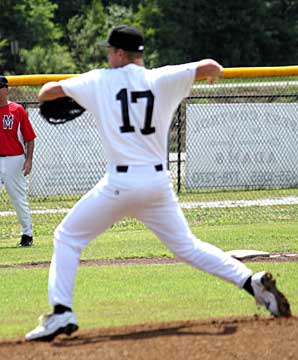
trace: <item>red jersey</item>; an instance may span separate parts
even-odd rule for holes
[[[0,155],[14,156],[23,154],[25,149],[24,146],[24,142],[28,142],[34,139],[36,135],[29,120],[28,116],[25,110],[21,105],[14,102],[9,102],[7,105],[0,107]]]

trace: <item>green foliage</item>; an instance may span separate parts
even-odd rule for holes
[[[57,7],[55,11],[55,22],[59,23],[65,29],[69,20],[73,17],[77,15],[81,14],[85,12],[87,7],[89,7],[93,0],[73,0],[69,1],[65,0],[52,0],[51,2],[57,5]]]
[[[259,51],[257,41],[263,29],[263,22],[264,12],[261,1],[250,0],[243,2],[237,2],[230,0],[225,1],[215,0],[211,2],[203,0],[195,0],[184,2],[173,0],[157,0],[160,10],[162,18],[167,20],[161,23],[158,33],[157,46],[160,50],[160,61],[164,64],[170,60],[175,63],[190,61],[194,61],[206,57],[213,57],[226,65],[240,66],[241,65],[254,65],[252,61],[256,62],[260,60]]]
[[[260,45],[262,48],[262,57],[265,64],[272,65],[288,65],[297,64],[298,50],[298,34],[297,36],[298,28],[298,0],[272,0],[270,1],[266,1],[266,15],[264,18],[264,32],[260,38]]]
[[[5,21],[0,23],[0,33],[4,39],[7,39],[7,46],[3,50],[3,54],[1,48],[0,50],[2,57],[5,57],[6,61],[3,65],[5,70],[14,69],[12,70],[21,73],[28,72],[26,63],[18,63],[17,68],[14,68],[14,64],[13,57],[10,51],[9,45],[11,40],[17,40],[19,44],[19,48],[27,51],[26,56],[32,47],[48,47],[48,44],[58,41],[61,37],[63,33],[58,25],[54,23],[54,12],[58,5],[52,4],[50,0],[22,0],[18,1],[11,1],[3,9]],[[42,72],[46,72],[46,68],[43,68]]]
[[[163,21],[158,5],[156,0],[148,0],[140,4],[138,10],[135,15],[135,25],[140,27],[143,31],[145,39],[145,50],[144,54],[146,66],[151,67],[149,68],[156,67],[160,64],[159,49],[157,45],[157,40],[160,35],[159,29]]]
[[[3,67],[4,67],[5,62],[5,58],[4,54],[5,48],[8,44],[8,40],[6,39],[2,39],[4,40],[0,40],[0,68]]]
[[[183,2],[176,0],[113,0],[109,1],[81,0],[68,1],[56,0],[1,0],[0,5],[1,20],[0,27],[0,72],[30,73],[38,48],[48,49],[51,43],[57,44],[50,50],[58,52],[57,59],[62,51],[58,45],[64,45],[66,54],[70,53],[73,59],[73,65],[66,55],[66,71],[71,71],[75,63],[76,72],[83,72],[95,67],[107,66],[106,54],[96,46],[96,41],[106,37],[111,27],[120,23],[127,23],[139,26],[145,32],[145,62],[148,67],[153,67],[196,60],[209,57],[215,58],[227,67],[252,66],[287,65],[296,64],[298,55],[298,0],[251,0],[234,2],[234,0],[190,0]],[[11,53],[10,44],[16,39],[19,43],[22,55],[21,59]],[[42,63],[44,67],[39,66],[41,73],[49,73],[48,61]],[[56,69],[57,65],[51,65],[51,69]]]
[[[129,7],[125,7],[118,5],[111,5],[107,7],[106,12],[107,15],[106,22],[105,26],[108,31],[114,26],[118,24],[126,24],[133,25],[134,21],[133,12],[131,8]]]
[[[67,32],[72,56],[75,60],[78,72],[84,72],[97,67],[107,67],[106,50],[99,47],[96,43],[100,40],[106,39],[110,30],[114,25],[122,23],[130,24],[134,24],[134,15],[131,8],[127,8],[116,4],[112,4],[105,9],[99,1],[93,1],[83,14],[72,17],[69,21],[67,27]]]
[[[22,61],[26,64],[26,68],[29,73],[34,74],[41,74],[39,73],[50,74],[60,73],[62,74],[73,73],[76,71],[76,67],[70,55],[66,46],[62,46],[54,43],[54,44],[48,47],[44,48],[37,46],[30,50],[22,49],[20,55]]]
[[[86,13],[72,17],[69,21],[67,27],[67,38],[68,36],[71,54],[76,64],[77,72],[84,72],[99,66],[106,59],[102,56],[100,56],[98,47],[96,43],[101,35],[105,32],[105,26],[106,16],[102,4],[97,1],[92,1],[91,7],[87,9]]]
[[[54,12],[58,5],[53,4],[48,0],[21,0],[15,7],[15,12],[16,10],[21,18],[19,24],[22,25],[24,33],[23,42],[24,47],[30,48],[37,44],[42,47],[47,46],[48,42],[54,42],[60,39],[62,35],[62,32],[58,25],[53,22],[54,16]]]
[[[1,16],[0,27],[0,37],[1,41],[0,50],[0,73],[5,72],[13,67],[13,58],[10,51],[10,42],[16,38],[18,18],[17,14],[14,12],[14,8],[18,0],[0,0],[0,12]]]

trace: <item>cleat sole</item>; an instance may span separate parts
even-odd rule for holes
[[[273,294],[276,300],[279,312],[278,318],[279,317],[289,317],[291,316],[291,312],[289,303],[285,296],[278,290],[276,286],[276,282],[271,273],[265,273],[261,280],[266,290]]]
[[[65,334],[69,336],[74,332],[78,330],[78,325],[74,324],[69,324],[65,327],[60,328],[53,333],[49,335],[45,336],[30,340],[30,341],[49,342],[53,341],[55,338],[56,337],[61,334]]]

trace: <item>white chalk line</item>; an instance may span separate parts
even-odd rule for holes
[[[298,205],[298,197],[292,196],[288,196],[286,197],[273,198],[267,199],[245,200],[232,200],[222,201],[200,202],[190,202],[181,204],[182,208],[188,209],[195,208],[221,208],[242,207],[263,206],[286,205]]]
[[[250,200],[231,200],[221,201],[199,202],[185,202],[179,203],[183,209],[204,208],[222,208],[245,207],[259,206],[261,207],[279,205],[298,205],[298,197],[294,196],[289,196],[285,197],[273,198]],[[31,210],[31,214],[65,214],[69,212],[71,208],[61,208],[59,209],[35,209]],[[0,211],[0,217],[14,216],[17,214],[13,211]]]

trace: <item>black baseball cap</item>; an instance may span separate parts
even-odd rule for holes
[[[101,46],[106,46],[106,47],[110,46],[128,51],[135,52],[143,52],[144,48],[144,37],[142,32],[137,28],[133,26],[125,25],[119,25],[114,27],[109,34],[107,41],[99,41],[97,44]]]
[[[0,75],[0,85],[1,87],[5,86],[8,87],[8,82],[7,78],[3,75]]]

